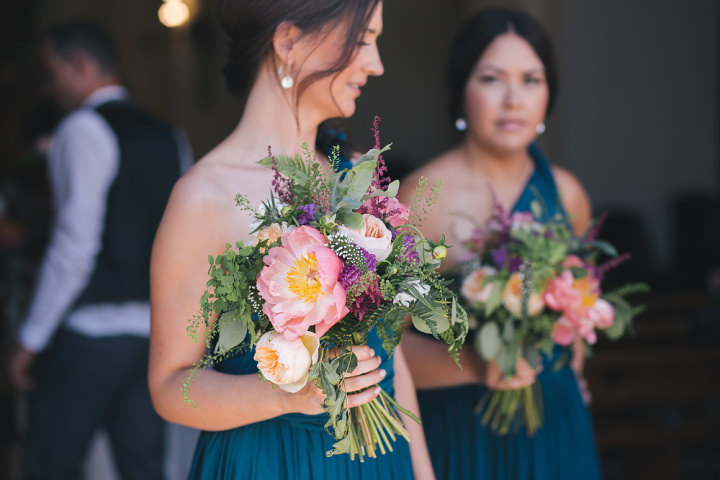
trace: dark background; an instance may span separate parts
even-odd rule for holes
[[[457,142],[446,113],[445,60],[449,44],[463,17],[488,4],[521,8],[535,16],[551,33],[559,64],[560,95],[540,142],[553,161],[574,171],[589,192],[596,213],[610,213],[603,235],[634,259],[614,272],[612,281],[647,280],[654,292],[637,299],[650,307],[636,322],[635,336],[618,342],[600,341],[586,370],[593,396],[592,410],[605,476],[611,479],[649,478],[666,479],[720,478],[720,390],[717,371],[720,366],[720,160],[720,2],[713,0],[516,0],[512,1],[452,0],[386,0],[381,52],[387,70],[383,78],[371,79],[360,98],[356,115],[345,123],[351,140],[365,149],[373,142],[370,128],[374,114],[382,116],[382,141],[395,142],[387,160],[398,177]],[[4,4],[0,22],[0,314],[3,348],[10,345],[31,293],[32,282],[47,238],[50,210],[43,156],[34,153],[38,137],[51,130],[59,114],[42,99],[34,38],[50,24],[72,18],[90,18],[106,25],[117,39],[123,80],[137,102],[157,115],[186,128],[198,159],[230,132],[240,117],[240,101],[227,94],[220,73],[226,46],[215,22],[212,0],[197,0],[193,21],[186,27],[170,30],[157,21],[158,0],[27,0]],[[0,478],[13,478],[22,433],[23,401],[8,388],[4,364],[0,378]]]

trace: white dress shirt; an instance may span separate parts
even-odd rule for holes
[[[150,319],[149,303],[145,301],[134,301],[117,304],[91,304],[69,311],[80,294],[85,288],[94,269],[97,255],[100,249],[109,190],[118,171],[120,154],[117,140],[114,133],[103,117],[93,108],[108,101],[127,98],[127,91],[117,84],[97,90],[89,96],[80,108],[63,119],[57,128],[48,156],[48,172],[55,214],[50,241],[45,254],[28,314],[19,332],[18,341],[24,348],[36,352],[44,350],[63,321],[65,327],[75,332],[92,337],[121,335],[148,336]],[[182,172],[192,164],[192,155],[185,135],[177,131]]]

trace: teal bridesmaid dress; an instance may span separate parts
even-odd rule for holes
[[[323,429],[327,419],[327,414],[314,415],[288,414],[268,420],[224,431],[202,432],[198,441],[189,478],[195,480],[269,480],[282,479],[293,480],[334,479],[364,480],[385,479],[410,480],[413,476],[409,445],[404,439],[400,438],[393,444],[393,451],[382,455],[378,453],[377,458],[366,458],[363,464],[356,457],[353,462],[347,454],[326,457],[325,453],[333,448],[334,438]],[[215,370],[225,373],[240,375],[257,373],[257,364],[253,358],[255,349],[247,350],[214,366]],[[390,395],[394,395],[394,364],[382,347],[382,343],[374,328],[369,334],[367,344],[383,359],[380,367],[388,373],[379,385]],[[343,132],[328,130],[323,144],[319,145],[319,149],[329,156],[333,145],[339,140],[346,141]],[[341,155],[338,170],[352,167],[352,162]]]
[[[349,455],[338,455],[327,458],[324,452],[331,450],[334,440],[323,428],[328,415],[288,414],[268,420],[224,431],[202,432],[199,438],[189,478],[207,480],[272,480],[279,479],[296,480],[329,479],[371,480],[378,479],[412,479],[413,475],[408,443],[400,437],[393,445],[394,451],[372,458],[366,458],[363,464],[356,458],[351,462]],[[239,375],[257,373],[257,363],[253,360],[254,348],[243,352],[215,366],[216,371]],[[386,370],[387,374],[380,385],[388,394],[393,395],[393,358],[388,358],[383,349],[381,341],[373,328],[367,343],[382,359],[381,368]]]
[[[563,356],[569,360],[571,353],[569,348],[556,347],[552,358],[544,357],[542,371],[537,378],[543,395],[543,425],[531,438],[523,429],[501,436],[482,425],[480,415],[474,415],[473,410],[488,390],[484,385],[472,385],[421,391],[418,395],[423,423],[434,469],[438,480],[472,479],[505,480],[595,480],[601,478],[593,428],[589,412],[582,400],[574,373],[567,362],[559,370],[555,369],[555,362]],[[549,162],[536,146],[532,145],[529,150],[536,168],[512,211],[530,211],[530,205],[539,193],[550,217],[558,212],[563,213]]]

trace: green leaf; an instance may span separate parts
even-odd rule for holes
[[[340,192],[342,192],[342,196],[361,201],[365,195],[371,184],[373,179],[375,169],[377,165],[377,161],[368,161],[355,166],[347,172],[340,186]]]
[[[358,230],[362,228],[364,224],[364,221],[362,215],[358,213],[353,211],[349,206],[345,206],[337,212],[336,221],[341,224],[342,224],[351,229]]]
[[[246,324],[238,317],[234,318],[228,314],[223,314],[218,321],[219,325],[218,340],[214,350],[215,353],[226,352],[240,344],[245,339],[248,330]]]
[[[379,196],[384,196],[390,198],[396,197],[398,192],[400,183],[398,180],[393,180],[388,186],[386,190],[376,189],[372,194],[364,196],[363,200]]]
[[[531,346],[527,346],[523,348],[523,356],[528,363],[533,369],[537,369],[540,365],[541,361],[541,357],[539,352],[537,348]]]
[[[496,322],[490,321],[485,323],[476,336],[476,349],[486,361],[493,359],[498,353],[501,347],[500,331]]]
[[[279,171],[283,175],[288,177],[300,185],[306,184],[308,180],[308,172],[306,164],[298,154],[293,157],[284,155],[274,156],[278,172]],[[272,158],[267,157],[257,162],[258,164],[272,169]]]
[[[492,286],[491,293],[485,306],[484,316],[489,318],[495,309],[500,306],[501,302],[502,295],[502,291],[505,285],[505,281],[493,281]]]
[[[572,266],[571,265],[570,270],[572,274],[575,279],[580,279],[585,277],[588,275],[588,271],[586,269],[579,267]]]
[[[450,322],[447,315],[437,313],[433,311],[429,317],[421,317],[420,321],[427,324],[431,321],[432,323],[433,321],[436,332],[440,334],[444,332],[450,328]],[[415,316],[413,316],[413,323],[416,324]]]
[[[506,375],[514,375],[516,372],[516,364],[520,357],[520,349],[518,344],[514,343],[509,345],[504,345],[499,351],[495,358],[495,359],[500,370]]]
[[[390,150],[392,142],[381,149],[374,149],[376,148],[370,150],[359,158],[355,165],[359,165],[363,163],[373,161],[377,161],[379,156],[386,151]]]

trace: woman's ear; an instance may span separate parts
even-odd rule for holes
[[[282,22],[276,29],[273,38],[273,47],[278,60],[284,65],[292,65],[294,59],[293,50],[302,33],[301,29],[289,22]]]

